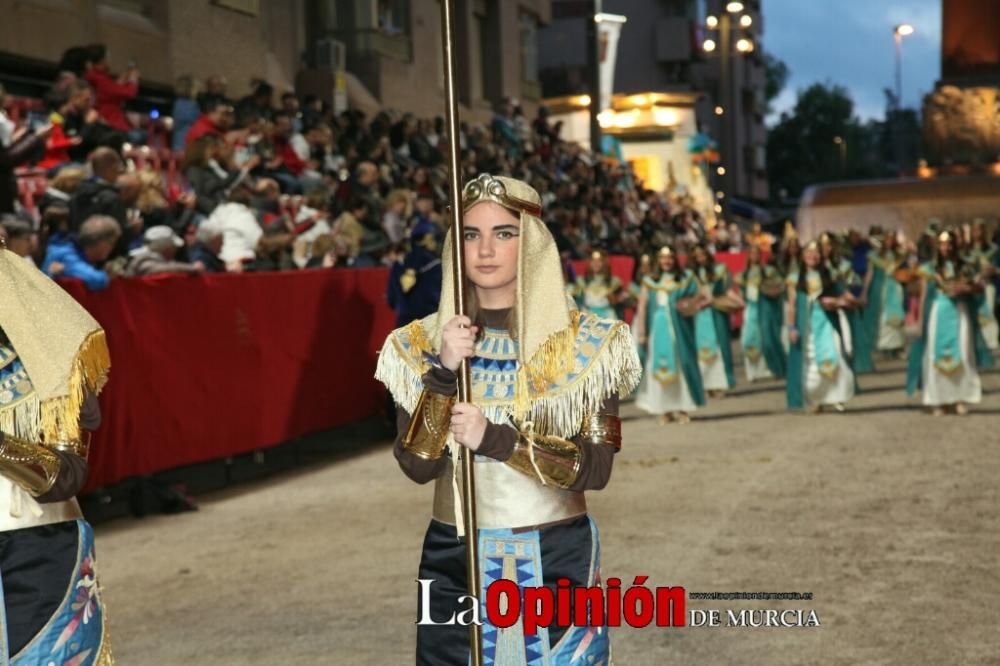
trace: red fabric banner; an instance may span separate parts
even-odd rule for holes
[[[87,292],[80,283],[66,283],[66,287],[106,329],[112,360],[111,378],[101,398],[104,420],[92,443],[88,489],[135,476],[265,448],[304,435],[377,414],[382,404],[383,389],[373,378],[377,352],[394,322],[394,314],[385,303],[386,269],[347,269],[236,275],[181,276],[115,281],[106,292]]]

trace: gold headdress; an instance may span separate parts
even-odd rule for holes
[[[97,322],[66,292],[23,258],[7,250],[0,249],[0,325],[22,363],[33,390],[24,392],[22,398],[0,405],[0,430],[15,436],[35,441],[42,439],[51,442],[79,437],[79,411],[86,392],[98,392],[103,387],[110,364],[104,333]]]
[[[674,252],[672,248],[668,246],[662,246],[658,253],[658,256],[663,257],[669,256],[673,256]]]
[[[950,231],[946,230],[940,233],[937,237],[938,242],[954,242],[954,237]]]
[[[804,251],[812,250],[816,251],[820,251],[820,246],[818,240],[812,240],[807,244],[803,250]]]

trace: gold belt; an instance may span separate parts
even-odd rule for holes
[[[586,514],[587,508],[584,493],[542,485],[537,479],[531,478],[500,462],[477,456],[475,466],[476,508],[477,526],[482,529],[510,528],[515,529],[531,529],[565,521]],[[455,492],[452,485],[453,473],[453,463],[449,458],[445,471],[436,481],[433,508],[433,519],[451,525],[456,525]],[[457,478],[458,487],[461,488],[461,471],[459,467]]]

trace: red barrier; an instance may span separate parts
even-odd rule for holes
[[[347,269],[258,274],[118,280],[105,292],[87,292],[80,283],[66,284],[67,289],[95,316],[107,332],[112,361],[111,378],[101,399],[105,421],[95,436],[91,457],[90,489],[129,477],[260,449],[379,413],[384,393],[373,377],[377,351],[394,322],[394,315],[385,303],[386,269]]]

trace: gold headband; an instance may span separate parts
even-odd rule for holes
[[[675,252],[668,246],[664,246],[658,251],[658,256],[662,257],[673,256]]]
[[[606,255],[602,250],[594,250],[591,254],[591,259],[604,259]]]
[[[807,250],[813,250],[818,251],[819,249],[819,245],[818,241],[814,240],[812,241],[811,241],[806,245],[804,249]]]
[[[942,242],[946,241],[951,242],[953,241],[953,237],[950,231],[944,231],[939,234],[937,238],[938,242]]]
[[[462,197],[463,210],[467,210],[473,205],[482,201],[492,201],[505,207],[535,217],[541,217],[542,209],[540,205],[516,197],[508,194],[507,189],[503,182],[489,174],[482,174],[465,185]]]

